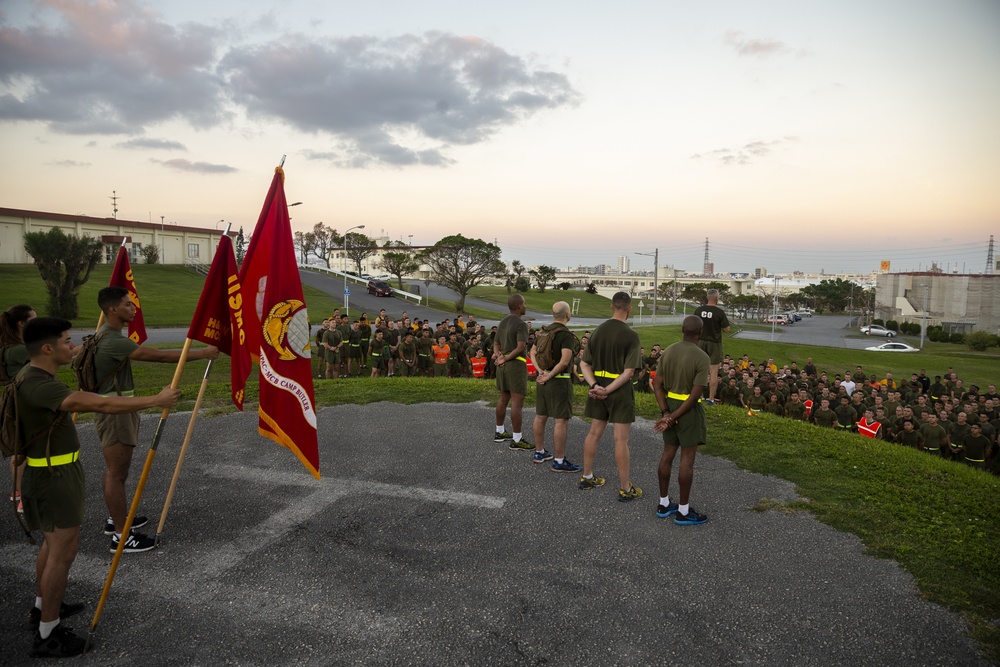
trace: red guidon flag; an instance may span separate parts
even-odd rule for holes
[[[135,306],[135,317],[128,325],[129,338],[137,344],[141,345],[147,338],[143,314],[139,297],[138,297],[128,254],[125,246],[120,246],[118,252],[114,268],[110,279],[109,286],[121,287],[128,290],[131,300]]]
[[[310,328],[298,270],[283,185],[284,175],[282,168],[277,167],[240,271],[240,282],[245,300],[244,321],[250,353],[259,356],[260,372],[259,395],[259,433],[293,451],[316,479],[320,478],[316,418],[311,367]]]
[[[244,324],[244,307],[236,260],[231,240],[225,233],[221,238],[203,288],[187,337],[216,347],[231,357],[231,384],[232,400],[238,409],[243,410],[244,388],[252,367]]]

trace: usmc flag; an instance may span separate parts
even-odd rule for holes
[[[276,171],[252,236],[240,274],[244,303],[244,322],[250,354],[259,356],[260,375],[259,392],[259,433],[290,449],[318,480],[319,474],[317,427],[311,366],[310,329],[296,259],[283,185],[284,173],[280,165]]]
[[[244,305],[231,238],[224,234],[221,238],[193,318],[187,337],[214,346],[231,357],[231,386],[232,400],[238,409],[243,410],[244,388],[252,366],[244,328]]]
[[[109,284],[109,286],[123,287],[128,290],[131,300],[135,307],[135,317],[128,325],[128,337],[137,344],[141,345],[147,338],[147,334],[144,324],[144,318],[140,300],[138,296],[126,247],[122,245],[119,249]]]

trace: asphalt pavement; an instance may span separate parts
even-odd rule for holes
[[[601,443],[596,470],[610,480],[601,490],[579,491],[576,476],[555,473],[492,439],[493,409],[483,404],[381,404],[327,407],[318,411],[322,480],[313,480],[290,452],[257,435],[254,412],[199,419],[159,549],[124,556],[95,637],[95,651],[73,664],[116,665],[732,665],[979,665],[983,662],[958,615],[923,600],[911,577],[891,561],[868,556],[857,538],[820,523],[809,514],[755,510],[762,498],[788,502],[798,497],[789,482],[744,471],[724,459],[699,456],[692,503],[711,518],[705,525],[682,527],[656,517],[655,471],[661,445],[649,422],[639,419],[632,438],[633,480],[647,496],[631,503],[618,503],[610,432]],[[78,556],[71,573],[67,599],[86,601],[88,610],[67,623],[85,634],[112,559],[101,527],[105,514],[99,488],[103,466],[92,424],[79,425],[87,480],[87,509]],[[0,522],[0,628],[4,665],[31,664],[25,614],[33,599],[34,555],[10,516]],[[189,415],[178,413],[168,419],[140,510],[151,517],[150,533],[156,525]],[[575,417],[569,427],[569,458],[579,461],[587,424]],[[134,487],[148,448],[139,446],[131,477]],[[142,441],[151,439],[157,417],[143,417]]]

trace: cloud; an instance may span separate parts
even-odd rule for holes
[[[739,56],[768,57],[774,55],[792,53],[800,57],[809,55],[809,51],[804,49],[793,49],[781,41],[769,38],[749,38],[741,30],[727,30],[724,36],[725,43],[734,49]]]
[[[795,136],[785,136],[771,141],[755,140],[737,147],[727,148],[721,148],[706,152],[690,155],[691,159],[705,159],[718,161],[724,165],[748,165],[760,159],[770,156],[776,147],[786,144],[799,142],[799,138]]]
[[[81,0],[61,0],[45,3],[55,19],[49,24],[43,22],[42,13],[34,16],[36,23],[23,28],[0,25],[0,84],[8,89],[0,97],[0,120],[39,120],[48,122],[51,129],[68,134],[134,134],[146,125],[180,117],[198,128],[216,124],[226,115],[220,104],[221,80],[213,73],[216,45],[223,36],[219,30],[199,24],[170,25],[132,0],[116,2],[85,2]]]
[[[449,163],[443,152],[451,145],[465,145],[486,141],[506,126],[516,124],[540,111],[578,103],[580,97],[563,74],[533,68],[528,60],[511,54],[485,40],[434,32],[383,39],[356,37],[322,41],[290,40],[234,49],[223,58],[218,71],[227,81],[234,100],[251,116],[274,118],[305,132],[327,132],[342,140],[346,163],[356,166],[379,163],[393,165]]]
[[[134,149],[180,150],[185,152],[186,148],[182,143],[171,140],[148,138],[135,138],[116,144],[116,148]]]
[[[275,120],[306,133],[324,135],[342,151],[331,163],[351,167],[451,164],[448,148],[487,141],[504,129],[546,110],[574,106],[581,100],[565,74],[550,70],[529,57],[510,53],[483,39],[438,32],[382,38],[287,35],[273,41],[226,46],[229,35],[221,29],[197,23],[171,25],[139,1],[93,2],[82,0],[46,0],[47,9],[33,15],[29,26],[9,26],[0,15],[0,122],[44,121],[53,132],[93,135],[142,135],[152,126],[179,118],[195,128],[212,128],[245,117],[257,121]],[[144,145],[139,138],[117,145],[123,148],[178,149],[182,146]]]
[[[169,160],[159,160],[151,158],[150,161],[178,171],[182,171],[208,174],[231,173],[238,172],[238,169],[228,165],[214,164],[203,162],[194,162],[184,159],[177,158]]]
[[[75,160],[66,159],[49,162],[48,164],[53,166],[73,168],[87,168],[92,166],[92,163],[86,162],[80,162]]]

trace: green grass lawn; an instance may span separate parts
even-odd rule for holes
[[[170,265],[135,265],[132,270],[146,325],[152,327],[173,327],[189,325],[205,280],[204,276],[182,266]],[[47,315],[48,292],[34,264],[17,265],[0,265],[0,307],[6,308],[17,303],[26,303],[33,306],[40,315]],[[87,283],[82,286],[78,298],[80,316],[74,321],[74,325],[84,327],[96,325],[100,312],[96,304],[98,291],[108,285],[113,265],[102,264],[95,267]],[[339,305],[324,293],[304,285],[304,294],[308,309],[312,312],[329,313]]]

